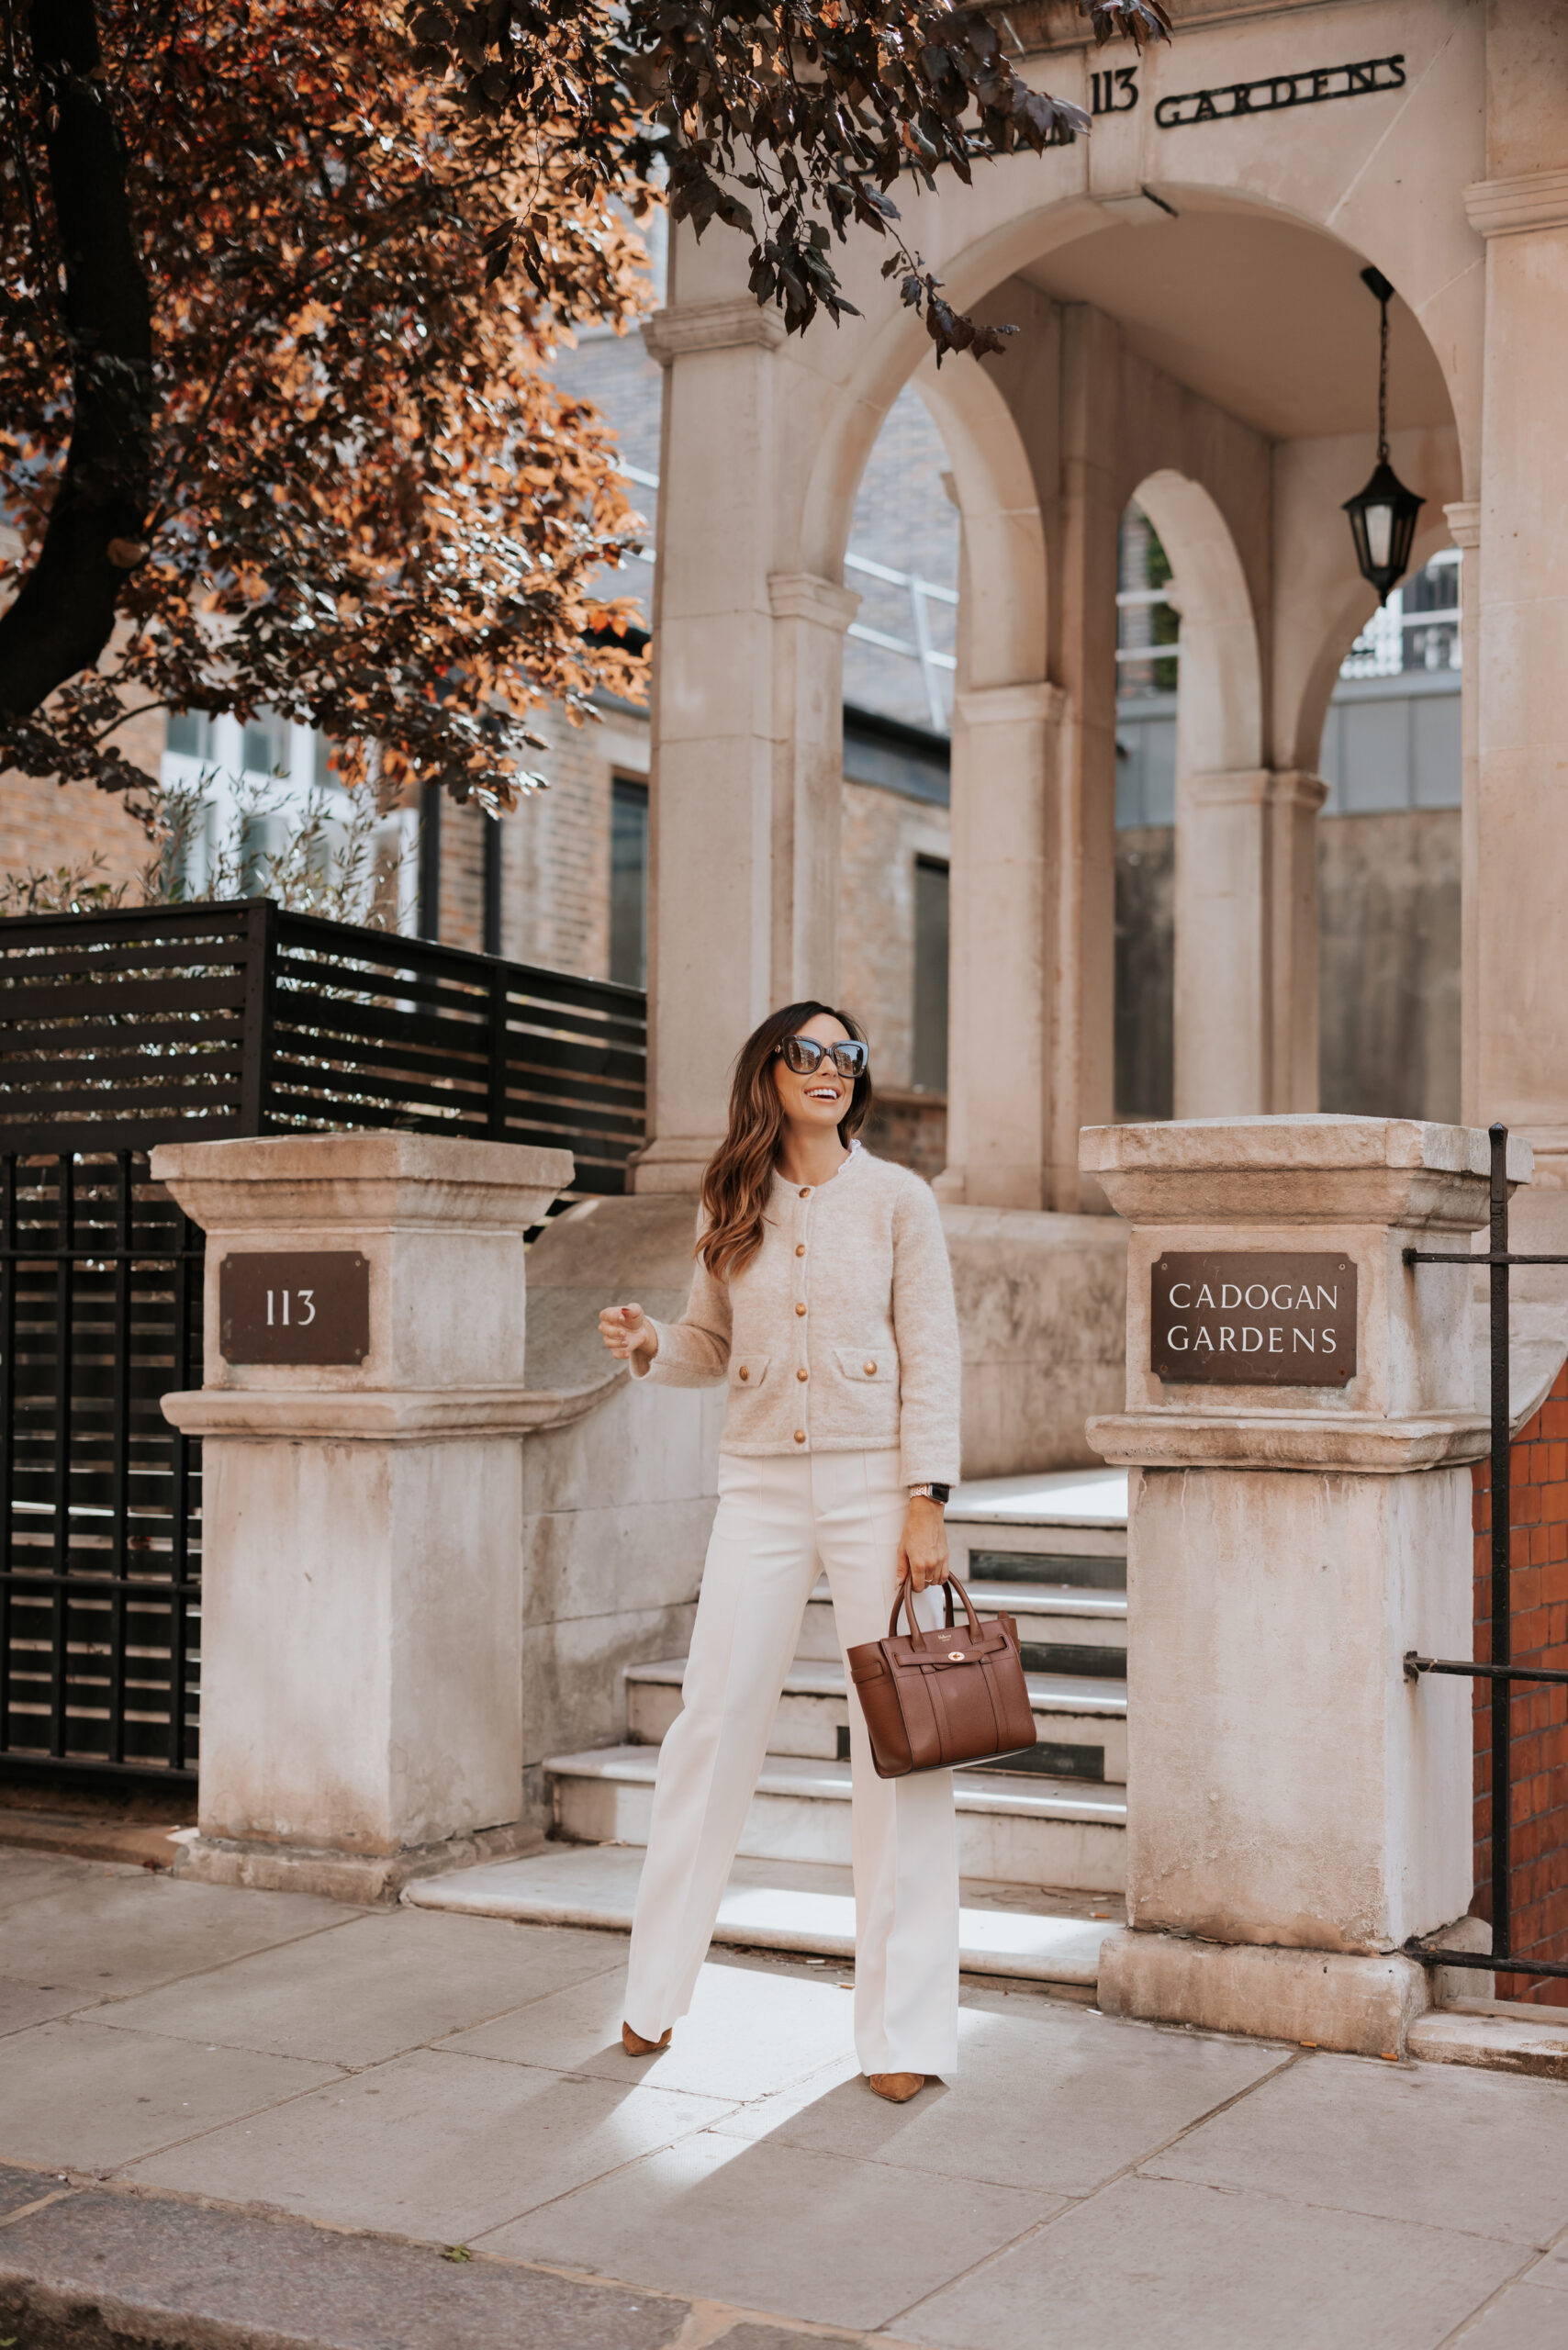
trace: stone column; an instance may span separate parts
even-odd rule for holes
[[[1268,800],[1268,939],[1267,1109],[1276,1114],[1316,1111],[1319,1099],[1319,955],[1317,819],[1329,788],[1316,774],[1277,769],[1271,774]]]
[[[842,777],[842,638],[859,600],[840,584],[774,566],[783,320],[745,294],[674,304],[644,325],[646,346],[665,368],[650,789],[649,1139],[633,1172],[637,1192],[692,1192],[725,1128],[729,1064],[746,1035],[774,1004],[811,994],[832,1002],[836,982]]]
[[[1071,721],[1064,728],[1047,853],[1054,864],[1049,978],[1052,992],[1049,1050],[1050,1082],[1046,1144],[1047,1205],[1060,1211],[1103,1210],[1103,1201],[1080,1173],[1079,1129],[1114,1115],[1116,604],[1123,454],[1118,445],[1122,352],[1115,321],[1088,305],[1072,305],[1063,311],[1059,598],[1053,575],[1050,595],[1060,614],[1051,632]]]
[[[554,1401],[524,1394],[524,1234],[572,1177],[569,1152],[414,1134],[286,1136],[161,1147],[152,1170],[207,1234],[204,1388],[163,1398],[167,1417],[204,1441],[200,1830],[181,1868],[207,1881],[311,1890],[354,1901],[389,1900],[409,1877],[522,1843],[521,1434]]]
[[[1060,688],[1043,682],[961,691],[958,699],[954,746],[947,1167],[935,1185],[940,1197],[954,1203],[1036,1210],[1045,1206],[1051,1093],[1052,1006],[1056,990],[1053,834],[1059,803],[1060,728],[1067,698]]]
[[[773,574],[767,579],[773,618],[774,737],[772,945],[770,1005],[810,997],[834,1003],[838,997],[838,937],[843,789],[843,643],[861,599],[851,591],[810,573]]]
[[[1479,528],[1476,782],[1473,844],[1475,855],[1473,1054],[1466,1081],[1479,1115],[1502,1120],[1536,1144],[1544,1189],[1568,1186],[1568,938],[1562,914],[1568,892],[1568,834],[1561,817],[1568,789],[1568,725],[1563,689],[1563,648],[1568,640],[1568,443],[1561,429],[1561,388],[1568,374],[1568,170],[1562,168],[1561,71],[1568,57],[1568,24],[1542,29],[1534,13],[1512,6],[1489,15],[1489,148],[1505,170],[1465,192],[1470,223],[1486,241],[1486,323]]]
[[[1316,818],[1327,789],[1315,775],[1261,769],[1181,775],[1177,793],[1175,964],[1175,1105],[1181,1119],[1310,1109],[1317,1102],[1318,980]]]
[[[1466,1659],[1472,1652],[1471,1461],[1485,1452],[1488,1427],[1477,1406],[1469,1271],[1462,1265],[1406,1268],[1405,1246],[1462,1249],[1487,1216],[1488,1141],[1484,1132],[1399,1121],[1298,1117],[1101,1128],[1083,1136],[1084,1161],[1129,1225],[1126,1412],[1089,1421],[1090,1444],[1130,1472],[1128,1929],[1103,1948],[1099,1998],[1108,2011],[1390,2054],[1430,1997],[1426,1969],[1403,1948],[1411,1936],[1488,1946],[1466,1913],[1472,1891],[1471,1686],[1462,1679],[1406,1678],[1406,1652]],[[1161,1376],[1160,1362],[1223,1361],[1216,1321],[1231,1328],[1230,1354],[1310,1363],[1334,1315],[1342,1316],[1332,1384],[1233,1383]],[[1158,1291],[1170,1284],[1173,1303],[1195,1315],[1156,1349]],[[1204,1282],[1224,1312],[1203,1316],[1217,1351],[1204,1355],[1195,1337]],[[1529,1147],[1511,1145],[1510,1173],[1529,1181]]]
[[[1462,868],[1461,1086],[1462,1115],[1471,1125],[1486,1123],[1480,1100],[1477,1056],[1477,994],[1478,882],[1480,864],[1477,742],[1478,694],[1480,506],[1476,501],[1450,503],[1444,509],[1455,544],[1461,551],[1460,576],[1462,700]]]

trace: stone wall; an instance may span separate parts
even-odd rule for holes
[[[1518,1684],[1512,1707],[1511,1942],[1514,1948],[1553,1962],[1568,1959],[1568,1686]],[[1551,1670],[1568,1670],[1568,1371],[1560,1370],[1547,1401],[1517,1437],[1511,1451],[1510,1504],[1513,1655]],[[1474,1694],[1475,1915],[1491,1916],[1491,1687],[1478,1681]],[[1475,1657],[1485,1662],[1491,1655],[1490,1463],[1473,1468]],[[1521,1974],[1496,1976],[1497,1996],[1568,2008],[1568,1979],[1538,1981]]]
[[[872,1042],[878,1083],[895,1092],[909,1090],[913,1077],[913,1028],[916,861],[921,856],[946,861],[950,845],[950,818],[947,807],[846,780],[843,794],[843,813],[839,1000],[864,1024]]]
[[[1334,815],[1319,821],[1321,1107],[1327,1111],[1364,1112],[1454,1123],[1460,1116],[1461,814],[1456,809]]]
[[[1377,813],[1325,815],[1318,823],[1320,951],[1320,1103],[1325,1111],[1454,1122],[1459,1117],[1461,815],[1456,809],[1409,809]],[[1116,1112],[1118,1118],[1159,1118],[1171,1115],[1174,919],[1174,832],[1169,825],[1142,825],[1116,835]]]

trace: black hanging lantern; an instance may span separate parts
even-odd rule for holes
[[[1388,303],[1394,290],[1389,281],[1373,266],[1361,271],[1361,278],[1380,303],[1380,364],[1377,464],[1365,487],[1343,505],[1350,518],[1359,569],[1378,592],[1380,606],[1407,570],[1418,513],[1425,500],[1403,486],[1390,465],[1386,425],[1388,336]]]

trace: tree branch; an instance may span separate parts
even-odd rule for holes
[[[151,459],[151,327],[149,288],[131,224],[121,135],[107,103],[94,0],[32,0],[28,28],[43,111],[45,146],[64,277],[64,314],[73,356],[73,418],[71,443],[38,558],[0,624],[0,722],[36,711],[54,688],[95,662],[112,634],[119,595],[142,550]]]

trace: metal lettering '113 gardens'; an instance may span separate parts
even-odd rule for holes
[[[1353,1261],[1335,1252],[1251,1252],[1187,1253],[1164,1251],[1151,1269],[1151,1370],[1168,1382],[1343,1386],[1356,1370],[1357,1270]]]
[[[1403,53],[1336,66],[1260,77],[1238,84],[1161,97],[1155,107],[1155,121],[1162,129],[1260,114],[1403,88],[1406,82]]]

